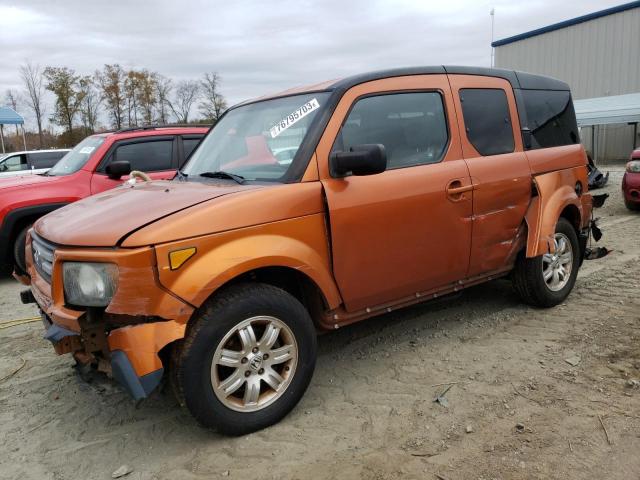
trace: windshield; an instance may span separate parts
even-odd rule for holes
[[[98,147],[104,142],[105,138],[101,136],[91,136],[86,138],[70,151],[47,172],[47,175],[52,176],[60,176],[69,175],[76,172],[84,166],[95,150]]]
[[[202,179],[202,174],[222,171],[243,177],[247,180],[268,181],[279,181],[290,169],[296,152],[302,143],[314,119],[325,106],[329,93],[315,93],[299,95],[263,101],[236,108],[228,112],[215,126],[193,153],[183,171],[190,179]]]

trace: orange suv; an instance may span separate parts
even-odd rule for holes
[[[36,301],[42,312],[47,334],[57,353],[72,353],[77,361],[113,375],[137,400],[149,395],[168,368],[178,396],[200,423],[228,434],[244,434],[278,422],[296,405],[310,382],[316,361],[316,334],[510,274],[517,292],[528,304],[549,308],[564,301],[573,288],[589,234],[592,201],[587,182],[586,155],[580,143],[569,87],[559,80],[507,70],[439,66],[375,72],[292,90],[231,107],[203,140],[174,181],[154,181],[139,173],[140,180],[80,201],[39,219],[25,244],[30,289],[23,293],[23,302]]]

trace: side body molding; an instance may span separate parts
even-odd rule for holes
[[[527,236],[526,257],[530,258],[554,251],[554,244],[553,240],[556,224],[564,209],[572,205],[578,213],[577,226],[581,229],[587,228],[591,211],[591,195],[587,192],[579,197],[576,191],[576,184],[580,181],[582,190],[586,190],[588,185],[586,169],[581,166],[547,173],[534,176],[533,181],[538,194],[532,198],[525,217],[528,229]]]

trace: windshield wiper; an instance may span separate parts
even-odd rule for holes
[[[187,174],[181,171],[183,170],[178,170],[177,172],[177,176],[179,181],[187,181],[188,174]]]
[[[217,171],[213,172],[205,172],[200,174],[201,177],[211,178],[230,179],[234,180],[239,184],[245,183],[245,177],[235,174],[223,171]]]

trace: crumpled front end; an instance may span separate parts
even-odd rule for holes
[[[154,248],[116,249],[75,248],[56,245],[39,236],[32,229],[26,243],[27,270],[30,276],[30,290],[22,295],[23,301],[37,303],[42,313],[45,329],[44,338],[50,340],[57,354],[71,353],[80,364],[88,365],[113,377],[137,400],[144,398],[159,384],[164,371],[159,352],[169,343],[184,337],[186,324],[194,308],[165,289],[159,284]],[[64,289],[63,266],[65,262],[101,262],[115,265],[117,269],[117,287],[106,307],[89,307],[69,304]]]

